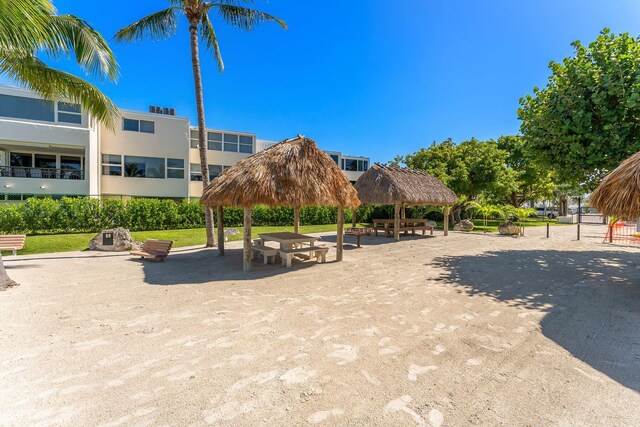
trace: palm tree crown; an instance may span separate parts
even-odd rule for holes
[[[72,15],[58,15],[50,0],[2,0],[0,4],[0,74],[4,74],[46,98],[67,100],[80,103],[94,118],[110,127],[114,126],[114,119],[117,115],[117,108],[101,91],[91,84],[71,74],[47,66],[37,55],[42,52],[52,59],[73,58],[89,76],[112,81],[118,80],[118,65],[112,52],[104,38],[85,21]]]

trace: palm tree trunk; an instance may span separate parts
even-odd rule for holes
[[[207,156],[207,144],[205,120],[202,80],[199,53],[198,38],[198,29],[199,21],[192,20],[189,27],[192,63],[198,121],[198,142],[200,158],[203,188],[207,187],[209,183],[209,170]],[[205,207],[205,225],[207,240],[206,247],[211,247],[215,246],[214,230],[213,223],[213,216],[211,208]]]
[[[2,257],[0,254],[0,291],[6,290],[6,289],[10,287],[17,286],[18,284],[9,277],[4,267],[2,259]]]

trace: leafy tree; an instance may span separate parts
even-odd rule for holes
[[[29,88],[47,99],[55,100],[62,99],[81,104],[86,111],[99,121],[109,126],[113,126],[117,110],[114,104],[93,85],[71,74],[49,67],[37,55],[43,53],[53,59],[72,57],[89,75],[109,80],[116,80],[118,73],[118,66],[113,54],[104,38],[85,21],[72,15],[58,15],[51,2],[47,0],[1,0],[0,5],[0,73]],[[0,255],[0,291],[17,283],[8,277]]]
[[[515,185],[510,193],[507,193],[506,201],[516,207],[520,207],[526,201],[536,202],[535,201],[551,199],[553,197],[554,185],[553,173],[547,168],[540,165],[534,158],[526,145],[524,137],[515,135],[513,136],[501,136],[497,141],[497,147],[507,153],[506,166],[514,172],[514,180]]]
[[[404,163],[408,168],[423,170],[440,179],[459,196],[463,198],[453,207],[452,214],[455,222],[460,222],[460,213],[471,201],[476,200],[481,193],[491,193],[504,197],[515,190],[515,174],[506,165],[507,153],[499,148],[494,140],[482,141],[473,138],[456,145],[451,139],[446,140],[439,144],[435,144],[403,157],[397,157],[393,163],[397,164]]]
[[[518,115],[522,122],[521,131],[531,151],[541,162],[554,170],[560,182],[572,186],[581,185],[584,192],[593,189],[605,174],[617,166],[623,159],[640,150],[640,39],[631,37],[628,33],[615,35],[605,28],[596,39],[586,47],[579,40],[573,43],[574,55],[559,63],[550,62],[551,75],[545,88],[534,88],[533,95],[528,95],[520,100]]]
[[[52,3],[47,0],[2,0],[0,4],[0,73],[5,75],[47,99],[55,100],[62,99],[80,103],[84,109],[100,122],[112,127],[118,114],[116,107],[104,94],[93,85],[82,79],[49,66],[39,58],[37,54],[45,54],[48,58],[56,59],[72,57],[88,75],[105,80],[115,81],[118,76],[118,65],[112,52],[104,38],[85,21],[73,15],[58,15]]]
[[[207,145],[203,90],[200,61],[199,46],[201,42],[217,62],[219,71],[223,70],[224,66],[216,34],[212,22],[211,14],[216,13],[224,22],[242,30],[252,30],[259,24],[265,22],[277,22],[283,29],[287,27],[285,22],[269,14],[253,9],[240,6],[240,4],[252,4],[254,0],[221,0],[217,2],[198,0],[168,0],[169,7],[149,15],[119,30],[115,35],[116,41],[129,42],[141,40],[148,38],[154,40],[169,38],[176,34],[179,16],[183,16],[187,19],[190,37],[191,61],[193,72],[198,123],[198,143],[200,155],[203,188],[209,184],[209,169],[207,159]],[[205,208],[205,225],[207,237],[207,247],[214,246],[215,242],[213,232],[213,219],[211,209]],[[222,247],[224,242],[219,242]]]

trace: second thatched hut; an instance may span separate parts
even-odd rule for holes
[[[589,197],[589,203],[605,216],[617,216],[629,219],[635,219],[640,218],[640,152],[633,155],[624,161],[604,178],[598,187]]]
[[[355,185],[360,201],[365,204],[390,204],[395,206],[394,217],[394,239],[399,241],[400,220],[404,213],[405,208],[409,206],[445,206],[445,220],[444,233],[448,235],[448,211],[450,206],[456,203],[457,197],[455,193],[444,185],[440,180],[423,171],[393,167],[375,164],[364,173],[357,181]]]
[[[251,156],[226,169],[204,190],[201,203],[209,207],[244,207],[244,256],[243,267],[245,271],[251,270],[251,208],[256,205],[294,207],[294,231],[298,233],[300,208],[307,206],[333,206],[338,207],[337,260],[341,262],[343,253],[342,242],[343,236],[344,208],[356,208],[360,203],[356,191],[346,177],[329,155],[319,149],[314,141],[299,134],[296,138],[285,140]],[[223,228],[223,218],[219,215],[218,225],[219,231]],[[223,245],[224,239],[219,238],[219,245]]]

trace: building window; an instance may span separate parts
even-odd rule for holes
[[[55,122],[54,102],[34,98],[6,95],[0,94],[0,116],[21,119]]]
[[[190,132],[190,148],[197,149],[198,147],[198,131],[195,129],[191,129]]]
[[[119,155],[102,154],[102,175],[117,176],[122,176],[122,157]]]
[[[123,118],[123,130],[128,131],[146,133],[155,133],[155,124],[153,121],[139,120]]]
[[[190,164],[190,180],[193,181],[202,181],[202,177],[201,166],[200,164]]]
[[[184,178],[184,159],[175,159],[167,158],[167,178],[171,178],[182,179]]]
[[[343,170],[348,171],[362,172],[368,169],[368,160],[347,159],[349,158],[343,160]]]
[[[57,160],[55,155],[45,154],[34,154],[35,163],[34,161],[34,167],[38,168],[57,169]]]
[[[229,152],[238,152],[238,135],[234,134],[224,134],[224,151]]]
[[[214,132],[207,132],[207,138],[208,150],[211,150],[222,151],[222,144],[223,138],[222,133]]]
[[[33,158],[32,154],[28,153],[13,153],[13,151],[10,155],[10,166],[15,167],[22,167],[31,168],[33,165]]]
[[[244,135],[240,135],[239,138],[239,151],[240,153],[244,153],[251,154],[253,151],[253,137]]]
[[[60,102],[58,102],[58,122],[63,122],[67,123],[80,124],[82,123],[82,119],[81,108],[79,104]]]
[[[190,181],[202,181],[202,170],[200,164],[190,164]],[[209,178],[212,182],[217,176],[221,174],[226,167],[222,165],[208,165],[209,169]]]
[[[333,161],[339,166],[339,156],[334,154],[331,154],[330,156]]]
[[[165,159],[163,158],[144,157],[132,156],[124,156],[124,176],[128,177],[147,178],[154,178],[165,179]]]

